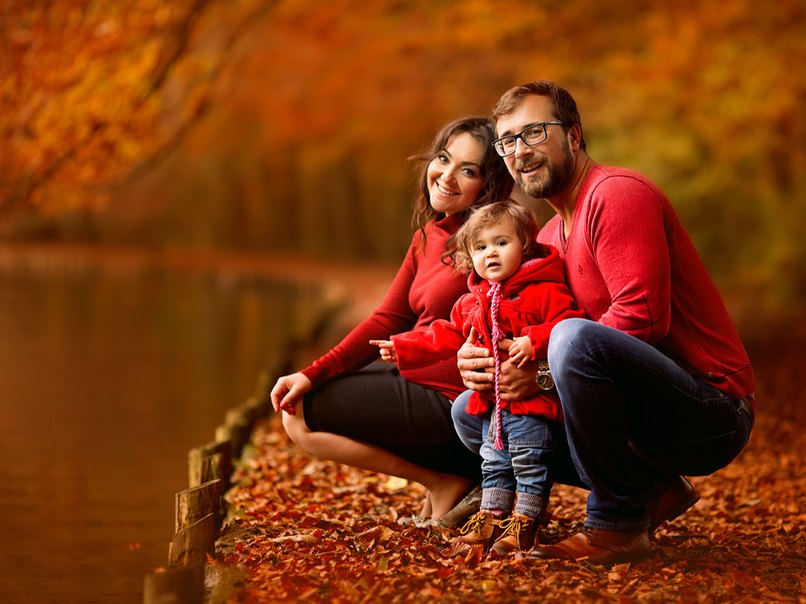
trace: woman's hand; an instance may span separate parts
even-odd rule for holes
[[[390,340],[369,340],[370,344],[379,346],[381,359],[385,362],[393,364],[396,364],[397,358],[393,342]]]
[[[296,415],[296,407],[304,395],[312,389],[312,385],[310,381],[304,374],[298,372],[290,375],[280,377],[272,389],[270,394],[271,402],[275,412],[284,411],[291,415]]]

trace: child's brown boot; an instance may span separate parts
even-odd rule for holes
[[[494,514],[488,510],[481,510],[470,518],[460,530],[460,535],[451,539],[449,549],[446,554],[447,558],[459,555],[466,555],[474,547],[479,547],[485,552],[501,532],[500,526],[503,521],[495,518]]]
[[[536,544],[537,530],[537,519],[518,513],[516,513],[506,519],[501,521],[499,527],[502,532],[492,545],[492,552],[499,555],[505,555],[515,551],[526,551],[531,549]]]

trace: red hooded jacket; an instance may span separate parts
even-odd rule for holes
[[[546,360],[550,332],[553,326],[562,319],[585,316],[573,299],[564,281],[563,265],[557,250],[550,246],[544,246],[550,251],[548,256],[530,260],[522,264],[517,272],[501,283],[501,296],[498,317],[498,328],[505,337],[529,336],[533,349],[532,360]],[[473,272],[468,279],[469,293],[461,297],[453,307],[449,320],[436,320],[426,330],[408,332],[392,336],[400,370],[422,367],[440,360],[455,357],[457,351],[465,342],[472,326],[479,335],[479,344],[492,350],[492,336],[490,283]],[[507,402],[502,400],[502,406],[514,414],[542,415],[553,420],[561,420],[561,408],[555,389],[526,400]],[[494,401],[490,396],[471,397],[466,410],[471,415],[486,415]]]

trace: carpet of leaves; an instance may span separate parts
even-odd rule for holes
[[[236,485],[228,492],[229,514],[209,567],[237,568],[242,574],[224,600],[228,602],[255,603],[293,601],[326,602],[598,602],[806,602],[806,509],[806,478],[801,468],[805,441],[800,422],[760,413],[751,443],[734,463],[712,476],[692,479],[701,496],[700,502],[680,519],[657,530],[653,542],[655,556],[640,563],[598,567],[585,562],[533,561],[521,555],[471,564],[443,557],[451,532],[400,525],[398,520],[416,513],[423,494],[422,487],[309,457],[289,442],[276,418],[264,422],[253,434],[253,449],[244,458],[235,474]],[[552,542],[572,532],[584,517],[585,491],[559,485],[554,490],[542,541]]]

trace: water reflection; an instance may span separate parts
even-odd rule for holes
[[[210,441],[226,410],[253,394],[258,372],[270,364],[316,294],[262,281],[222,283],[210,277],[94,273],[87,270],[70,275],[20,273],[0,277],[0,555],[0,600],[14,602],[141,602],[144,574],[167,561],[167,545],[173,534],[173,493],[187,487],[187,450]]]

